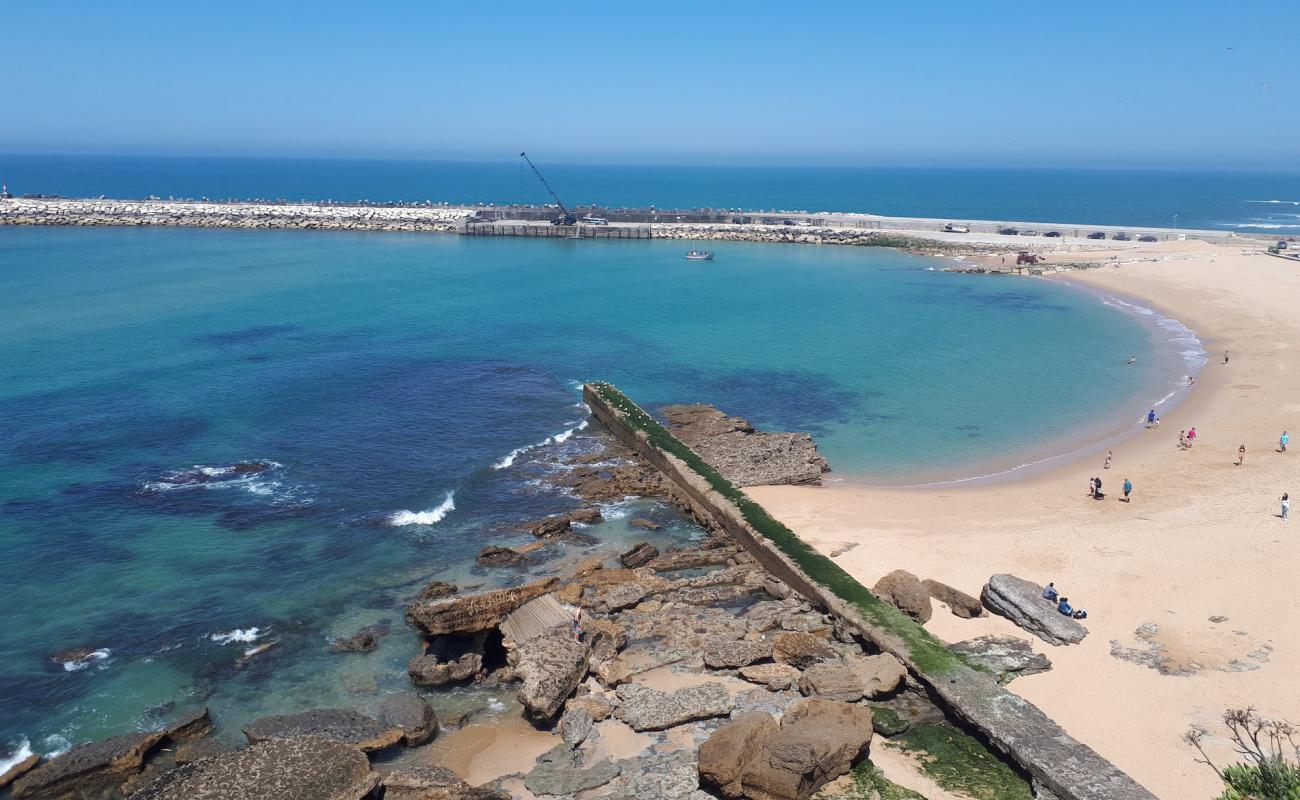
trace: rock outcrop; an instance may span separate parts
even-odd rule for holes
[[[13,782],[11,789],[14,798],[55,798],[92,797],[115,789],[140,770],[147,756],[165,737],[165,732],[125,734],[77,746],[65,753],[38,766]]]
[[[995,675],[999,683],[1004,684],[1017,677],[1043,672],[1051,669],[1051,663],[1046,655],[1034,653],[1028,640],[1007,636],[989,635],[949,645],[949,649],[963,657],[967,662],[984,669]]]
[[[563,743],[539,757],[536,765],[525,778],[524,785],[533,795],[567,797],[607,784],[621,773],[621,766],[605,758],[585,768],[579,753]]]
[[[728,415],[709,405],[668,405],[662,409],[675,435],[736,486],[775,485],[820,485],[823,474],[831,469],[808,433],[759,432],[744,419]]]
[[[313,736],[275,738],[241,749],[190,763],[164,774],[132,795],[130,800],[361,800],[370,796],[379,785],[379,776],[372,771],[365,755],[354,747],[332,739]]]
[[[620,563],[626,568],[633,569],[647,564],[659,556],[660,551],[652,545],[642,542],[620,555]]]
[[[2,773],[0,773],[0,790],[2,790],[37,766],[41,759],[39,754],[33,753],[22,759],[14,762]]]
[[[662,692],[639,684],[625,684],[618,687],[617,691],[621,704],[615,713],[617,717],[638,732],[665,729],[693,721],[729,714],[735,707],[735,702],[725,687],[718,683],[711,682],[683,688],[669,693]]]
[[[932,617],[932,608],[930,595],[918,577],[907,571],[898,569],[882,577],[871,590],[873,594],[898,608],[918,622],[925,623]]]
[[[821,662],[837,660],[838,654],[826,639],[810,633],[796,631],[779,633],[772,639],[772,655],[775,661],[789,665],[801,670],[807,669]]]
[[[745,680],[766,686],[770,691],[782,691],[798,685],[801,677],[800,671],[794,667],[783,663],[761,664],[744,667],[739,670],[739,675]]]
[[[806,800],[822,786],[847,772],[857,760],[865,756],[873,733],[871,711],[863,706],[822,699],[808,699],[796,703],[787,710],[779,727],[766,712],[753,712],[739,716],[718,728],[700,748],[699,770],[701,785],[714,789],[727,798],[750,798],[754,800]]]
[[[417,600],[408,607],[406,619],[428,636],[470,634],[490,630],[500,624],[509,613],[527,601],[553,590],[559,581],[556,577],[549,577],[516,587],[490,591],[468,595],[456,595],[427,601]]]
[[[396,725],[384,725],[374,718],[349,709],[317,709],[293,714],[273,715],[261,718],[241,728],[251,745],[272,739],[303,737],[315,737],[328,739],[350,745],[364,752],[379,751],[402,741],[405,731]]]
[[[981,597],[983,604],[990,612],[1006,617],[1020,627],[1053,645],[1077,644],[1088,634],[1087,629],[1076,620],[1058,612],[1056,605],[1042,597],[1042,586],[1009,574],[995,574],[983,588]]]
[[[335,639],[329,643],[330,652],[343,653],[359,653],[370,652],[376,649],[380,638],[389,632],[387,626],[377,625],[368,625],[360,629],[351,636]]]
[[[438,721],[434,711],[425,698],[413,692],[401,692],[386,696],[381,702],[377,711],[376,719],[382,729],[397,728],[401,729],[403,742],[408,746],[416,746],[426,743],[434,737],[438,730]]]
[[[799,682],[800,692],[805,695],[851,703],[860,700],[864,695],[863,680],[859,673],[847,664],[839,661],[832,661],[816,664],[804,671]]]
[[[773,649],[772,643],[767,640],[711,640],[704,651],[704,664],[713,669],[731,669],[743,667],[772,657]]]

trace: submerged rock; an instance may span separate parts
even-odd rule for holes
[[[881,599],[893,605],[918,622],[924,623],[932,617],[932,608],[929,594],[918,577],[907,571],[898,569],[882,577],[872,589],[872,593]]]
[[[558,578],[549,577],[516,587],[490,591],[469,595],[459,595],[431,600],[417,600],[408,607],[407,620],[428,636],[471,634],[492,629],[501,623],[510,612],[532,599],[553,590],[558,583]]]
[[[371,771],[368,759],[362,752],[342,742],[316,736],[271,739],[248,747],[190,763],[162,775],[131,796],[132,800],[361,800],[370,796],[379,784],[379,777]]]
[[[1017,677],[1043,672],[1051,669],[1051,663],[1046,655],[1034,653],[1028,640],[1007,636],[989,635],[949,645],[949,649],[963,657],[967,662],[993,673],[1000,684],[1004,684]]]
[[[533,559],[528,555],[515,549],[493,545],[488,545],[476,556],[475,560],[479,565],[496,567],[503,566],[526,566],[533,563]]]
[[[329,643],[329,651],[337,653],[359,653],[370,652],[377,648],[380,638],[388,633],[389,629],[382,625],[369,625],[361,628],[352,636],[335,639]]]
[[[423,588],[417,597],[417,600],[434,600],[449,596],[458,592],[458,586],[448,582],[435,580],[431,582]]]
[[[141,768],[148,753],[164,739],[166,734],[162,731],[151,733],[131,733],[80,745],[59,756],[41,764],[12,783],[13,798],[55,798],[84,796],[91,797],[118,787]]]
[[[990,612],[1006,617],[1020,627],[1053,645],[1078,644],[1089,632],[1080,622],[1058,612],[1056,604],[1043,599],[1041,586],[1009,574],[995,574],[983,588],[981,599]]]
[[[402,728],[392,724],[384,725],[374,718],[350,709],[317,709],[294,714],[274,715],[261,718],[241,728],[251,745],[268,740],[298,737],[319,737],[347,744],[365,752],[371,752],[387,748],[402,740],[405,733]]]

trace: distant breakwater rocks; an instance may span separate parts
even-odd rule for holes
[[[651,225],[653,239],[735,241],[762,243],[786,243],[832,245],[891,247],[914,252],[963,254],[982,253],[1003,253],[1015,250],[1013,246],[972,242],[950,242],[873,229],[828,227],[796,227],[781,225],[693,224],[674,223]]]
[[[171,226],[216,228],[455,232],[470,213],[470,209],[451,207],[383,207],[300,204],[274,204],[153,201],[40,199],[0,200],[0,225],[65,226]]]

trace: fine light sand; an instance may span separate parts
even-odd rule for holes
[[[1138,297],[1198,332],[1211,358],[1188,402],[1164,416],[1163,423],[1115,446],[1111,470],[1097,456],[1015,482],[911,489],[870,488],[843,481],[823,487],[756,487],[748,493],[825,554],[855,543],[835,560],[867,586],[897,567],[977,594],[990,575],[1006,571],[1037,582],[1053,581],[1076,605],[1088,609],[1090,634],[1081,645],[1055,648],[1034,638],[1035,647],[1052,658],[1053,670],[1015,681],[1009,686],[1164,799],[1206,798],[1220,791],[1215,777],[1178,738],[1193,723],[1212,730],[1212,755],[1232,760],[1218,717],[1227,708],[1254,705],[1265,715],[1300,722],[1300,610],[1290,595],[1300,579],[1300,522],[1279,519],[1281,493],[1300,493],[1300,452],[1276,453],[1280,432],[1300,433],[1300,265],[1240,248],[1191,241],[1117,255],[1118,266],[1056,274],[1072,282]],[[1022,634],[1002,617],[959,620],[937,603],[928,630],[950,643],[990,633]],[[1182,677],[1111,655],[1112,646],[1131,649]],[[1102,475],[1108,496],[1101,502],[1086,497],[1087,480]],[[1192,450],[1177,447],[1179,431],[1193,426],[1199,434]],[[1126,476],[1135,484],[1132,504],[1117,501]],[[1238,445],[1247,446],[1245,466],[1234,466]]]

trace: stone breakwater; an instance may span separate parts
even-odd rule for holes
[[[257,229],[284,229],[431,232],[456,232],[472,209],[454,207],[398,207],[336,206],[308,204],[277,204],[101,200],[43,199],[0,199],[0,225],[63,226],[164,226]]]
[[[829,245],[892,247],[912,252],[953,254],[1010,253],[1025,249],[1024,243],[998,244],[976,242],[946,241],[877,230],[829,227],[795,227],[780,225],[742,224],[714,224],[663,223],[650,226],[655,239],[727,241]]]

